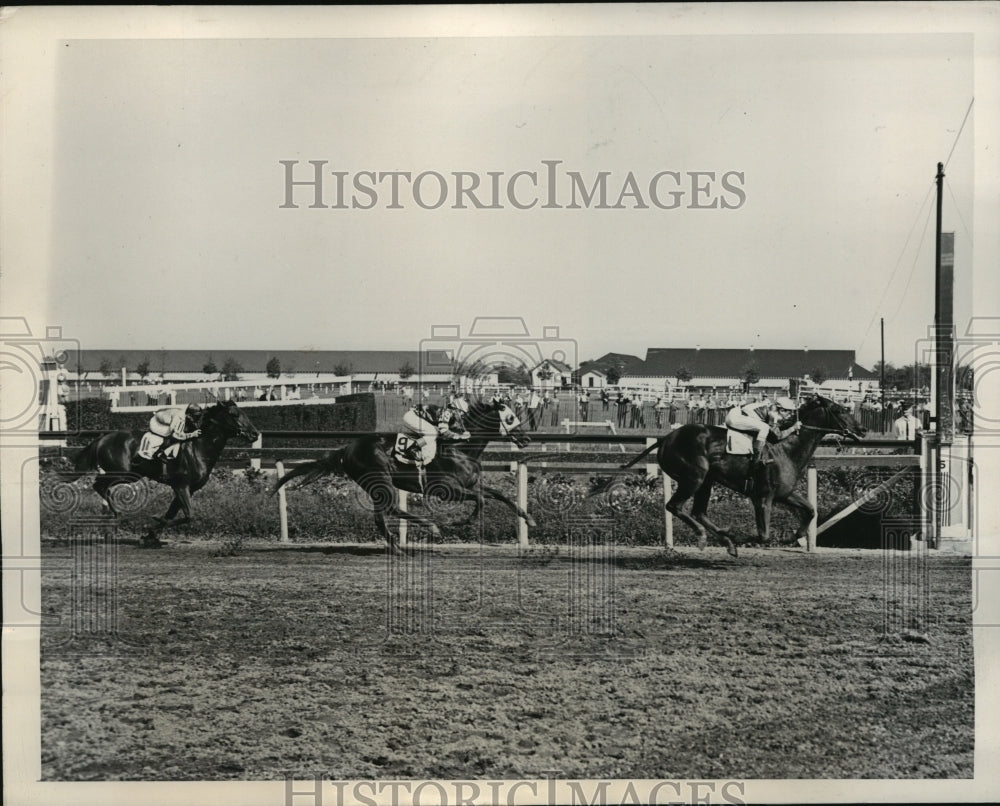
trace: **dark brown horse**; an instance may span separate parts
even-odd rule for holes
[[[372,499],[376,525],[392,551],[399,552],[397,536],[389,530],[386,517],[402,518],[427,527],[435,537],[441,532],[432,520],[400,509],[398,491],[402,490],[445,502],[475,501],[475,508],[467,521],[475,520],[484,505],[484,497],[503,502],[533,527],[534,520],[504,494],[481,483],[480,458],[488,443],[495,440],[508,439],[523,448],[530,440],[521,432],[518,419],[507,405],[475,402],[461,419],[470,436],[468,440],[437,440],[437,455],[426,468],[425,486],[422,491],[416,466],[400,463],[392,454],[393,438],[373,434],[366,435],[330,452],[322,459],[297,466],[278,481],[274,492],[290,481],[300,479],[299,487],[331,474],[346,475],[360,486]],[[426,406],[432,416],[436,421],[437,406]]]
[[[258,433],[244,412],[232,400],[214,404],[203,412],[199,424],[200,436],[182,443],[175,459],[147,460],[136,455],[143,433],[140,431],[118,431],[103,435],[81,450],[74,459],[74,477],[94,472],[98,474],[93,487],[106,503],[112,514],[117,514],[108,492],[117,485],[131,483],[147,478],[170,486],[175,494],[166,513],[146,536],[144,542],[154,545],[158,543],[157,533],[167,525],[185,523],[191,521],[191,495],[205,485],[227,442],[232,437],[241,437],[252,442],[257,439]],[[183,512],[181,520],[173,521],[179,510]]]
[[[800,523],[790,543],[804,537],[815,512],[810,502],[794,490],[823,437],[830,434],[840,434],[857,440],[864,436],[865,431],[848,411],[828,398],[814,396],[805,400],[797,412],[799,431],[767,446],[767,456],[771,460],[755,478],[751,491],[747,493],[747,482],[751,472],[751,457],[726,453],[726,427],[687,424],[664,436],[622,468],[632,466],[655,448],[660,469],[677,482],[677,489],[665,508],[697,532],[700,548],[705,546],[707,529],[723,541],[729,554],[737,557],[737,550],[731,539],[729,530],[718,527],[706,516],[713,483],[718,483],[750,498],[755,510],[758,540],[764,544],[769,537],[772,507],[775,502],[785,505],[799,515]],[[691,516],[681,512],[681,506],[693,496]]]

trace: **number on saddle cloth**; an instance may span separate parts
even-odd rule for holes
[[[412,452],[410,449],[415,445],[416,440],[402,433],[398,433],[394,444],[393,453],[396,459],[402,463],[407,464],[415,464],[415,460],[412,457]]]

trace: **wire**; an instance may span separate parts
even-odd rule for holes
[[[861,352],[875,319],[885,299],[887,293],[892,284],[916,227],[932,193],[935,188],[936,182],[932,182],[922,202],[908,234],[906,240],[894,266],[891,274],[870,319],[856,352]]]
[[[963,120],[947,159],[944,164],[946,168],[956,147],[959,139],[960,138],[972,109],[974,102],[974,96],[970,101],[970,103]]]
[[[973,242],[973,239],[968,227],[962,215],[957,201],[951,188],[949,183],[945,182],[945,185],[948,187],[949,193],[953,201],[955,211],[961,222],[964,230],[969,240],[970,246]]]
[[[905,300],[917,264],[921,256],[920,251],[932,216],[928,213],[925,223],[909,274],[903,291],[899,299],[899,304],[889,320],[891,324],[899,312]]]

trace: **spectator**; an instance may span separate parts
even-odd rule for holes
[[[518,390],[513,401],[515,414],[520,420],[524,411],[525,400],[520,390]]]
[[[589,409],[590,396],[587,390],[581,388],[578,396],[579,412],[579,418],[581,422],[587,422]]]
[[[959,429],[961,433],[968,434],[973,433],[973,412],[971,403],[968,398],[963,396],[958,403],[958,409]]]
[[[672,427],[678,422],[678,403],[672,398],[671,398],[668,405],[668,425]]]
[[[610,403],[610,396],[607,389],[602,389],[600,393],[600,398],[602,405],[602,413],[606,416],[608,412]]]
[[[717,419],[718,400],[713,389],[713,391],[705,402],[705,406],[706,416],[705,420],[707,424],[712,425],[718,424]]]
[[[539,411],[542,401],[542,399],[535,388],[532,388],[528,400],[527,405],[529,422],[531,431],[536,431],[538,427],[539,417]]]
[[[628,399],[626,391],[620,388],[618,391],[616,402],[616,413],[617,425],[625,428],[628,404]]]
[[[663,428],[663,417],[664,411],[668,408],[668,404],[665,403],[662,395],[656,397],[654,408],[655,427],[658,431]]]
[[[918,434],[922,429],[921,424],[915,416],[913,416],[911,403],[904,403],[901,408],[901,415],[894,421],[893,428],[897,439],[911,441],[916,438]]]
[[[297,400],[301,399],[301,394],[297,385],[290,385],[288,391],[286,395],[286,399],[293,400]]]

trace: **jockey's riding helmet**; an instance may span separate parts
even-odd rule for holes
[[[778,408],[787,411],[796,411],[798,407],[792,399],[788,397],[778,397],[775,402]]]
[[[187,413],[193,415],[198,414],[202,412],[202,406],[197,403],[190,403],[186,409]]]

